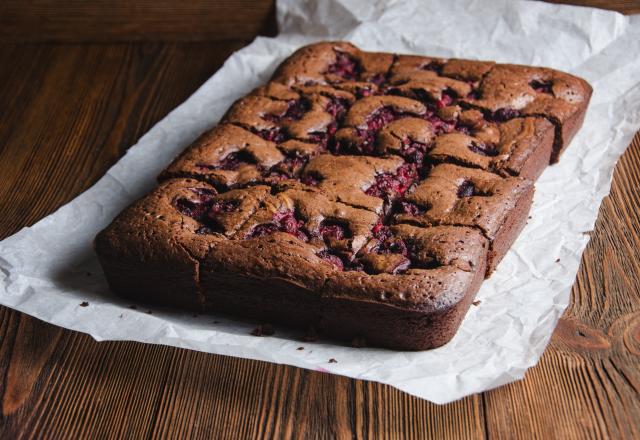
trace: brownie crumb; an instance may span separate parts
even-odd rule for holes
[[[560,258],[558,258],[554,261],[557,263],[560,262]]]
[[[261,324],[256,327],[251,333],[251,335],[256,336],[270,336],[274,334],[275,332],[274,328],[269,324]]]
[[[298,350],[301,351],[299,350],[304,350],[304,347],[301,346],[296,349]]]
[[[85,307],[89,306],[89,303],[86,301],[84,301],[80,303],[79,306],[81,307]]]
[[[333,358],[332,358],[327,362],[332,363],[337,363],[337,360]]]
[[[481,300],[476,300],[471,303],[475,306],[479,306],[479,305],[481,302]]]

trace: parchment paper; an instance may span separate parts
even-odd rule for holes
[[[287,364],[385,383],[437,403],[444,403],[522,378],[526,370],[538,361],[559,317],[567,305],[571,288],[602,199],[609,192],[613,166],[640,126],[640,16],[626,17],[613,12],[524,1],[488,0],[378,2],[338,0],[305,3],[294,0],[278,1],[277,15],[281,33],[277,38],[259,38],[236,54],[192,96],[149,131],[96,185],[51,215],[0,243],[0,303],[56,325],[90,334],[97,340],[135,340]],[[198,134],[214,124],[233,101],[267,79],[277,64],[303,43],[329,38],[350,40],[365,49],[482,59],[547,66],[564,70],[588,79],[595,90],[585,123],[558,165],[548,168],[537,184],[531,220],[494,275],[484,283],[478,295],[481,305],[472,307],[454,340],[442,348],[424,352],[402,352],[341,346],[330,342],[300,343],[300,333],[277,327],[274,337],[256,337],[248,335],[257,323],[210,315],[194,317],[187,313],[155,309],[149,315],[144,305],[135,310],[109,292],[91,247],[92,238],[125,206],[154,186],[157,173]]]

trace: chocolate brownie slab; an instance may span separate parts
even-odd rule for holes
[[[581,79],[551,69],[499,64],[489,62],[365,52],[346,42],[325,42],[303,47],[282,63],[270,81],[234,103],[218,125],[205,133],[172,162],[160,176],[158,188],[123,212],[96,238],[95,247],[111,288],[118,294],[143,301],[203,311],[220,311],[264,321],[314,328],[329,336],[397,349],[418,350],[440,346],[452,338],[484,278],[494,270],[526,222],[534,188],[532,183],[564,150],[582,122],[592,88]]]

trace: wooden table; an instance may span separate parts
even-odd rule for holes
[[[221,438],[264,437],[391,437],[524,438],[640,437],[640,139],[638,135],[617,166],[610,197],[605,199],[572,293],[572,301],[539,364],[527,373],[525,380],[439,407],[383,385],[279,365],[130,342],[97,343],[86,335],[62,329],[0,306],[0,438],[37,437],[210,437]],[[219,68],[225,59],[259,33],[274,34],[272,2],[198,0],[185,5],[172,0],[128,2],[30,0],[25,2],[4,1],[0,8],[0,235],[6,237],[44,217],[92,185],[149,128],[180,103]],[[640,1],[592,1],[584,3],[640,13]]]

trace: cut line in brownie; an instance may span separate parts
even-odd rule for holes
[[[419,208],[414,212],[402,211],[394,216],[395,222],[426,226],[445,225],[454,225],[478,228],[490,243],[487,265],[488,275],[493,271],[526,223],[534,189],[532,183],[525,179],[514,177],[504,177],[478,169],[448,164],[442,164],[434,167],[427,178],[419,183],[413,191],[404,197],[404,202]]]
[[[270,81],[234,103],[218,125],[202,135],[161,173],[157,190],[125,210],[96,239],[96,250],[111,288],[118,294],[139,300],[205,311],[223,311],[267,322],[313,327],[327,335],[397,349],[426,349],[442,345],[452,338],[485,276],[491,274],[526,223],[536,180],[549,163],[556,161],[582,123],[592,88],[583,80],[555,70],[487,62],[365,52],[346,42],[325,42],[303,47],[282,63]]]

